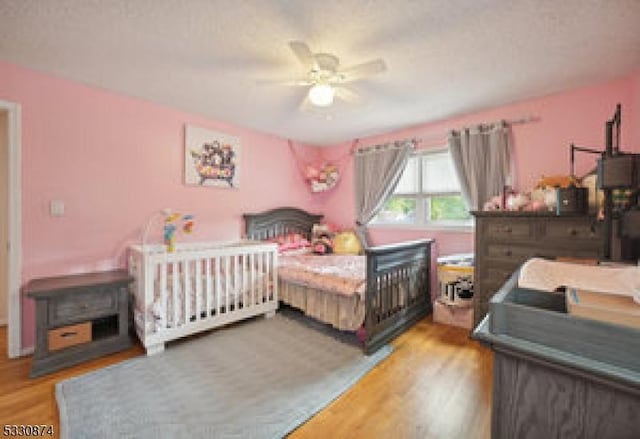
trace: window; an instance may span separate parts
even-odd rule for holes
[[[380,213],[374,219],[373,224],[387,224],[425,226],[472,226],[472,218],[462,198],[459,185],[448,150],[440,150],[436,152],[421,152],[413,155],[409,160],[398,184],[392,196],[388,199]]]

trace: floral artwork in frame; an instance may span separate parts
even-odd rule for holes
[[[185,171],[184,175],[185,184],[203,186],[229,188],[238,188],[240,181],[239,167],[241,151],[240,138],[198,127],[186,125],[185,130]]]

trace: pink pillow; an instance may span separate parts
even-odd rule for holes
[[[289,233],[289,234],[270,239],[267,241],[272,242],[276,242],[278,245],[278,249],[280,253],[292,250],[296,250],[305,248],[311,246],[310,242],[301,235],[296,233]]]

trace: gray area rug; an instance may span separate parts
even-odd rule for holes
[[[370,356],[366,356],[357,347],[343,343],[293,319],[278,314],[270,319],[258,318],[214,331],[170,346],[161,354],[150,357],[138,357],[88,374],[63,381],[56,385],[56,396],[60,413],[61,438],[278,438],[284,436],[303,423],[349,388],[391,352],[391,346],[386,346]]]

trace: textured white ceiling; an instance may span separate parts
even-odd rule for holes
[[[640,0],[382,0],[280,0],[264,1],[236,0],[0,0],[0,59],[100,87],[311,144],[325,145],[568,89],[625,75],[640,66]],[[387,61],[388,71],[352,86],[365,100],[359,105],[337,103],[326,115],[298,110],[306,89],[257,85],[256,80],[297,76],[304,72],[286,45],[291,40],[306,41],[314,51],[334,52],[345,66],[380,57]]]

